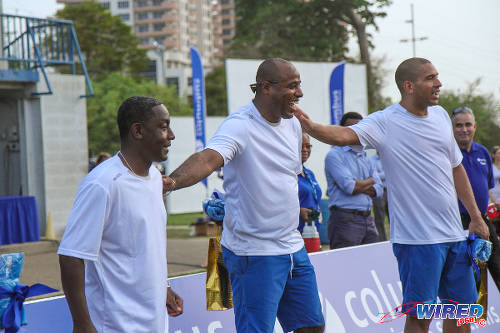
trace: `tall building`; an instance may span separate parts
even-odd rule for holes
[[[235,35],[235,5],[234,0],[217,0],[213,2],[213,16],[212,14],[213,22],[214,44],[214,53],[217,59],[222,59],[224,54],[224,47],[226,47]]]
[[[158,83],[176,84],[178,88],[179,95],[190,94],[189,90],[191,73],[190,64],[189,47],[194,45],[200,53],[205,68],[209,69],[217,64],[222,55],[224,40],[234,35],[234,0],[97,0],[100,4],[114,15],[120,16],[124,22],[132,27],[134,33],[140,40],[140,47],[148,50],[148,56],[155,61],[151,74],[155,76]],[[89,0],[57,0],[58,3],[63,3],[68,5],[81,3]],[[230,33],[224,27],[232,13]],[[156,73],[163,73],[163,75],[156,75]],[[216,24],[220,21],[220,25]]]

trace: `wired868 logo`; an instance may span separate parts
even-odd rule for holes
[[[461,326],[465,324],[475,323],[482,327],[486,326],[486,320],[480,318],[483,314],[483,309],[482,305],[476,304],[439,303],[426,303],[422,304],[417,304],[417,319],[457,319],[457,326]]]

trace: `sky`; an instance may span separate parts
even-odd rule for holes
[[[399,63],[412,56],[412,43],[400,43],[400,39],[411,38],[411,24],[404,22],[410,19],[410,3],[414,4],[415,37],[429,37],[424,41],[416,42],[416,56],[429,59],[437,68],[444,90],[465,91],[469,84],[477,78],[481,78],[480,93],[494,93],[496,100],[500,100],[500,20],[497,16],[500,12],[500,0],[393,0],[393,4],[386,9],[388,15],[376,21],[379,26],[379,31],[370,30],[373,35],[372,41],[375,46],[371,56],[378,58],[385,57],[382,67],[387,70],[386,85],[383,90],[383,95],[391,97],[395,103],[399,96],[394,80],[394,72]],[[53,0],[3,0],[3,8],[5,13],[41,17],[52,16],[62,5]],[[349,44],[353,56],[359,54],[357,41],[354,37]]]

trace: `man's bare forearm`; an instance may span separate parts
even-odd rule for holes
[[[368,178],[366,179],[360,180],[356,180],[354,188],[352,194],[366,193],[367,192],[373,187],[373,185],[375,182],[373,178]]]
[[[192,155],[168,176],[175,181],[175,189],[178,189],[190,186],[209,176],[215,170],[223,165],[223,160],[221,155],[215,151],[210,149],[206,149]]]
[[[82,259],[69,256],[59,255],[59,261],[61,272],[61,278],[62,284],[66,298],[73,320],[74,326],[81,328],[87,327],[95,330],[92,323],[88,310],[85,294],[85,265]]]
[[[359,139],[353,130],[349,128],[336,125],[325,125],[314,123],[310,130],[308,131],[310,135],[320,141],[328,144],[341,146],[352,145],[360,145]]]

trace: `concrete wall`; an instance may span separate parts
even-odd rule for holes
[[[45,186],[45,203],[46,213],[52,213],[55,234],[62,234],[73,204],[78,185],[88,171],[88,155],[86,109],[86,99],[78,97],[85,94],[85,82],[83,76],[51,74],[49,78],[54,93],[50,95],[42,95],[40,99],[42,139],[43,167]],[[44,83],[39,83],[37,87],[38,91],[45,91]]]

